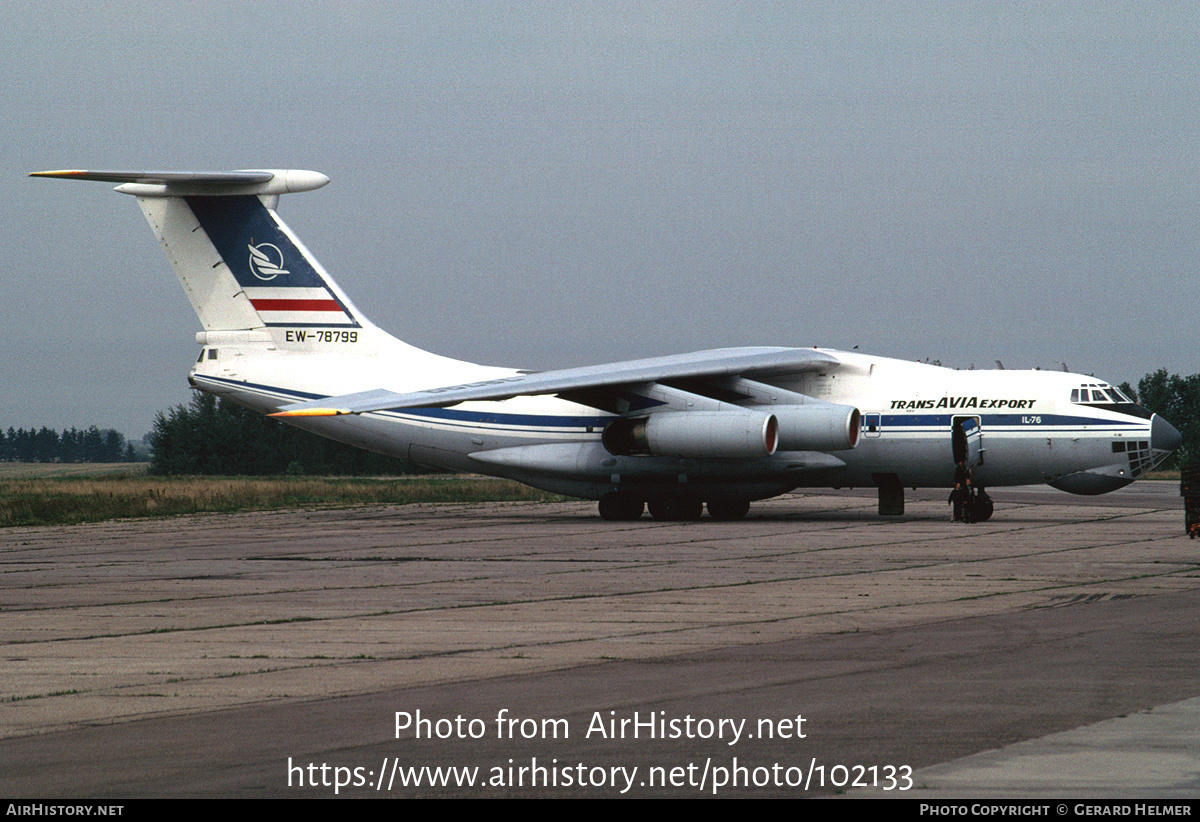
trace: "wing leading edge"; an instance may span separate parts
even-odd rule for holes
[[[451,406],[462,402],[503,400],[526,395],[555,394],[685,379],[733,377],[750,374],[765,377],[816,371],[837,365],[840,361],[830,354],[813,349],[777,348],[732,348],[701,351],[682,355],[643,359],[577,368],[520,374],[474,383],[434,388],[416,392],[400,393],[381,389],[326,398],[287,406],[271,416],[282,417],[331,416],[387,410]]]

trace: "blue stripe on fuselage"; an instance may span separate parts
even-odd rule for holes
[[[1088,426],[1124,429],[1134,426],[1145,427],[1147,421],[1131,417],[1129,422],[1111,419],[1030,412],[1023,414],[971,414],[967,413],[927,415],[881,415],[880,429],[895,428],[924,428],[949,429],[955,417],[979,417],[984,435],[991,429],[1010,427],[1029,429]],[[1037,418],[1038,422],[1029,422],[1030,418]]]

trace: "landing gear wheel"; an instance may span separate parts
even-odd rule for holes
[[[704,506],[701,500],[688,498],[662,498],[648,501],[648,509],[653,518],[668,521],[693,521],[701,518]]]
[[[618,492],[611,492],[602,496],[598,503],[599,514],[604,520],[619,521],[631,521],[639,519],[642,515],[645,503],[640,499],[629,494]]]
[[[745,517],[750,509],[750,501],[746,499],[720,499],[707,501],[707,508],[710,516],[715,520],[728,521],[739,520]]]

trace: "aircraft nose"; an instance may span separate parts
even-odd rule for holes
[[[1178,448],[1182,441],[1182,436],[1176,428],[1156,413],[1151,420],[1151,448],[1156,450],[1172,452]]]

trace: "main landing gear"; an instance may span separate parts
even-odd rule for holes
[[[615,521],[631,521],[641,518],[645,505],[644,501],[631,495],[618,492],[611,492],[601,497],[598,503],[599,514],[603,519]]]
[[[666,521],[693,521],[701,519],[705,506],[714,520],[729,521],[745,518],[750,509],[750,500],[742,498],[727,498],[711,500],[705,504],[702,500],[692,497],[658,497],[646,502],[641,498],[625,492],[610,492],[600,499],[598,505],[600,516],[606,520],[621,521],[633,521],[641,518],[643,511],[646,507],[653,518]]]

